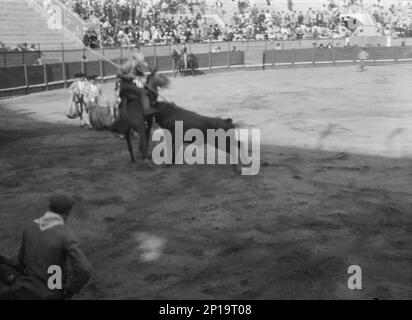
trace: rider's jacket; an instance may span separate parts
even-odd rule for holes
[[[139,53],[130,59],[123,64],[120,68],[120,73],[118,76],[121,80],[120,79],[119,94],[120,98],[125,102],[125,97],[129,100],[140,99],[146,112],[150,111],[150,103],[144,88],[144,84],[142,79],[144,75],[142,67],[147,65],[144,59],[144,55]],[[132,82],[136,80],[140,82],[138,86]]]

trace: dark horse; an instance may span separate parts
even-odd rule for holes
[[[179,54],[174,48],[172,52],[172,57],[174,62],[173,75],[176,76],[176,71],[178,71],[180,75],[184,75],[185,71],[186,71],[185,66],[183,54]],[[195,74],[195,70],[198,69],[198,61],[197,57],[193,54],[188,52],[187,57],[187,66],[193,76]]]
[[[150,135],[153,123],[153,114],[149,115],[145,115],[141,99],[130,99],[124,98],[119,107],[117,118],[111,126],[110,130],[117,133],[124,134],[132,162],[136,162],[131,141],[132,130],[139,134],[139,149],[142,155],[143,160],[149,161],[147,151],[149,144]],[[169,84],[169,80],[165,77],[156,73],[157,69],[153,69],[146,79],[145,91],[152,106],[156,103],[158,95],[158,87],[165,87]]]

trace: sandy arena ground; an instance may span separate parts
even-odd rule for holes
[[[181,106],[203,114],[229,117],[262,130],[261,169],[257,176],[238,176],[227,166],[180,166],[148,169],[141,161],[132,165],[124,142],[107,132],[98,132],[79,127],[76,121],[64,119],[69,96],[65,89],[0,101],[0,253],[11,256],[17,252],[22,228],[47,209],[47,196],[54,190],[72,191],[80,202],[69,220],[95,270],[92,280],[77,298],[190,299],[304,299],[375,299],[412,298],[412,98],[410,92],[412,65],[371,66],[362,74],[354,66],[256,71],[239,71],[173,79],[170,87],[161,94]],[[354,264],[362,267],[363,289],[352,291],[347,288],[348,267]],[[110,97],[114,84],[105,84],[105,94]]]

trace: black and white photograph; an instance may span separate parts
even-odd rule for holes
[[[160,302],[144,319],[196,318],[200,316],[248,319],[259,314],[254,302],[280,300],[412,300],[412,0],[0,0],[0,305],[20,300],[124,300]]]

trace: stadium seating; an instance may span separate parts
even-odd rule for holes
[[[82,46],[80,41],[68,33],[63,30],[53,30],[48,27],[47,18],[43,16],[31,6],[29,2],[25,0],[0,0],[1,9],[0,14],[0,41],[7,47],[13,48],[22,43],[26,43],[30,46],[32,44],[40,45],[40,49],[60,49],[63,42],[65,48],[78,48]]]

